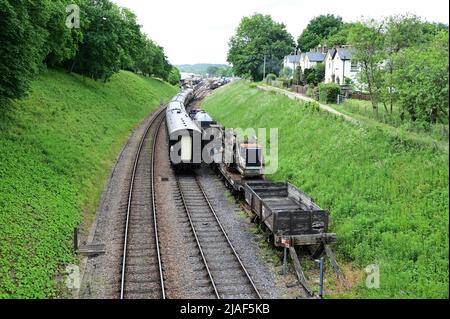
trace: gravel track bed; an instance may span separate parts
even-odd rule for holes
[[[155,186],[158,227],[167,299],[197,299],[216,298],[198,249],[177,188],[176,177],[169,163],[166,129],[163,122],[157,141],[155,169]],[[139,141],[152,116],[149,116],[135,131],[123,149],[112,172],[102,197],[88,242],[106,244],[106,254],[95,257],[86,258],[81,289],[79,294],[79,298],[117,299],[120,294],[121,261],[123,250],[123,236],[130,178],[134,160]],[[213,171],[206,167],[197,170],[198,178],[239,256],[263,298],[279,298],[281,290],[277,288],[271,268],[262,260],[262,254],[255,241],[259,240],[251,232],[247,223],[239,215],[241,209],[230,196],[226,188]],[[152,276],[144,269],[139,269],[144,255],[155,249],[155,243],[145,241],[129,247],[129,267],[137,267],[128,279],[139,287],[129,292],[128,298],[161,298],[151,291],[158,290],[158,273]],[[233,298],[243,297],[240,287],[241,280],[236,280],[239,269],[232,265],[225,267],[219,263],[211,262],[211,266],[215,271],[228,279],[222,283],[226,297]],[[221,257],[216,248],[223,245],[210,240],[216,238],[218,229],[205,229],[204,238],[211,242],[206,244],[213,259]],[[148,209],[151,187],[147,186],[148,190],[139,193],[141,208]],[[152,225],[143,224],[144,227],[130,233],[130,238],[141,238]],[[150,166],[139,178],[139,183],[150,185]],[[147,144],[151,145],[153,138],[148,138],[143,153],[150,157],[151,151]],[[151,129],[148,136],[154,136],[155,132]],[[154,262],[148,259],[149,266]]]
[[[256,238],[251,232],[247,223],[238,215],[242,210],[232,197],[226,187],[214,172],[209,167],[203,167],[196,171],[200,182],[217,214],[219,219],[239,256],[259,290],[263,298],[275,299],[280,298],[280,294],[275,282],[274,276],[262,258],[261,252],[256,243]]]
[[[87,241],[89,243],[100,243],[106,245],[106,254],[84,259],[82,283],[79,294],[79,298],[112,299],[120,298],[120,289],[124,234],[129,187],[136,153],[141,139],[153,117],[154,113],[146,118],[133,133],[120,154],[110,176],[105,190],[103,194],[91,232]],[[152,138],[157,130],[153,127],[149,130],[142,154],[143,165],[139,165],[135,183],[136,190],[133,201],[139,208],[139,216],[132,213],[131,224],[139,217],[145,218],[151,210],[150,191],[150,177],[151,167],[143,163],[149,163],[151,152]],[[144,227],[131,228],[129,238],[132,242],[137,238],[137,243],[131,247],[130,253],[141,256],[150,256],[149,252],[154,250],[154,243],[146,239],[142,241],[138,239],[150,237],[143,234]],[[133,275],[131,282],[138,280],[143,282],[136,284],[137,288],[132,288],[129,298],[140,298],[139,289],[146,292],[144,296],[150,296],[150,290],[153,286],[153,275],[143,269],[140,274]],[[136,259],[131,259],[130,268],[135,263]]]

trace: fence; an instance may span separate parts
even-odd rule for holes
[[[303,86],[296,85],[292,85],[291,88],[291,90],[297,93],[303,94],[305,95],[307,91],[308,88]]]
[[[353,92],[351,95],[351,97],[352,99],[363,100],[369,101],[370,99],[370,95],[366,93],[358,92]]]

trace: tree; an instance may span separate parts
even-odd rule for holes
[[[151,41],[146,39],[145,36],[142,36],[142,41],[144,42],[144,46],[138,54],[136,58],[136,67],[143,75],[150,76],[154,73],[154,61],[156,57],[157,51],[157,46]]]
[[[24,96],[32,79],[45,64],[49,67],[63,66],[70,70],[93,78],[106,80],[121,69],[157,76],[167,81],[172,68],[162,49],[146,37],[137,23],[135,14],[114,4],[109,0],[0,0],[0,102],[1,107],[10,100]],[[80,6],[81,15],[80,28],[70,28],[66,26],[67,15],[66,8],[70,4],[76,4]]]
[[[295,83],[297,85],[302,85],[304,84],[304,80],[303,73],[301,66],[297,66],[294,72],[293,77],[293,83]]]
[[[83,40],[71,64],[70,71],[74,71],[88,76],[96,80],[99,79],[106,81],[115,73],[119,71],[121,66],[121,58],[123,54],[120,44],[119,31],[123,24],[121,20],[119,8],[108,0],[99,0],[92,2],[88,0],[82,0],[80,10],[85,13],[86,19],[81,25],[81,30],[83,34]]]
[[[385,52],[385,61],[383,69],[384,73],[384,83],[382,90],[381,99],[385,108],[386,112],[392,114],[393,110],[393,106],[397,98],[397,93],[393,86],[393,77],[397,70],[396,59],[401,50],[418,45],[426,41],[424,26],[420,18],[414,15],[399,15],[386,18],[384,22],[385,28],[384,48]],[[385,105],[389,103],[389,108]]]
[[[77,1],[67,0],[55,0],[50,2],[49,8],[50,12],[48,20],[45,25],[48,35],[44,46],[45,62],[48,67],[55,67],[60,65],[63,61],[71,59],[75,56],[79,43],[82,42],[82,37],[83,35],[80,29],[76,28],[68,28],[65,24],[67,16],[66,7],[70,4],[72,4]]]
[[[214,77],[215,75],[216,77],[219,73],[219,69],[220,71],[219,67],[215,66],[209,66],[207,69],[207,74]]]
[[[298,47],[304,52],[308,51],[313,48],[317,47],[319,45],[324,43],[327,38],[334,34],[338,33],[342,28],[344,24],[341,17],[329,14],[325,15],[321,15],[311,20],[306,28],[298,38]]]
[[[218,74],[219,76],[224,77],[231,77],[233,74],[232,68],[230,67],[223,67],[219,69]]]
[[[168,82],[173,85],[179,85],[181,79],[181,75],[179,69],[175,67],[172,67],[171,71],[168,77]]]
[[[323,63],[317,63],[313,68],[307,69],[304,70],[303,78],[306,83],[315,85],[316,86],[324,80],[325,76],[325,64]]]
[[[233,66],[233,70],[235,74],[243,77],[250,77],[254,80],[262,80],[263,77],[264,59],[266,67],[265,74],[274,73],[278,74],[281,68],[283,57],[291,52],[294,45],[293,37],[286,31],[286,25],[274,22],[270,15],[255,14],[250,17],[244,17],[241,21],[234,36],[230,40],[229,45],[228,60]]]
[[[120,8],[120,28],[117,30],[119,38],[118,40],[120,48],[120,57],[121,69],[137,72],[137,61],[140,54],[145,47],[147,39],[142,36],[141,29],[140,25],[137,24],[137,19],[135,14],[129,10],[125,8]]]
[[[448,30],[439,32],[432,41],[426,42],[421,45],[413,46],[405,49],[396,57],[395,62],[398,66],[393,76],[393,85],[398,93],[402,121],[408,114],[412,121],[421,121],[434,124],[439,121],[443,122],[447,119],[449,112],[449,35]]]
[[[293,74],[293,70],[289,67],[283,67],[283,68],[280,72],[280,76],[286,78],[291,78]]]
[[[343,23],[343,24],[339,31],[336,32],[329,35],[324,41],[325,45],[330,48],[334,47],[348,44],[348,40],[350,31],[354,24],[355,23]]]
[[[46,54],[44,46],[48,36],[48,32],[45,27],[51,13],[50,5],[50,1],[44,0],[28,1],[24,0],[16,1],[0,0],[0,97],[0,106],[4,106],[9,100],[19,98],[24,96],[34,76],[42,66],[42,62]]]
[[[349,33],[349,43],[353,46],[354,50],[352,60],[359,64],[361,67],[361,72],[358,73],[358,81],[366,86],[371,99],[372,106],[375,113],[378,113],[378,106],[381,98],[383,86],[383,76],[382,65],[385,57],[384,44],[384,35],[382,31],[384,24],[373,20],[369,20],[364,23],[360,22],[353,25]]]
[[[314,80],[315,85],[317,85],[325,80],[325,64],[323,63],[317,63],[315,67],[314,66],[315,76],[315,82]]]
[[[172,69],[172,65],[169,63],[162,47],[158,46],[156,48],[156,53],[155,58],[153,64],[154,67],[153,72],[153,76],[159,77],[160,78],[164,80],[167,80],[170,73]]]

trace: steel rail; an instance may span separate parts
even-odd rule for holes
[[[185,197],[181,186],[179,180],[178,176],[176,176],[176,181],[179,191],[183,205],[187,214],[190,225],[196,241],[199,250],[204,264],[206,269],[212,285],[217,299],[221,299],[214,280],[212,275],[207,261],[205,256],[196,231],[192,220],[190,211],[187,204],[185,200]]]
[[[128,237],[130,221],[130,217],[132,204],[132,197],[134,188],[134,184],[135,178],[140,156],[143,148],[144,142],[151,128],[159,116],[164,112],[165,108],[161,108],[152,118],[145,131],[141,138],[135,157],[134,162],[130,183],[128,198],[126,217],[125,229],[124,238],[123,252],[122,265],[121,280],[120,295],[120,299],[124,299],[125,289],[126,261],[128,246]]]
[[[160,251],[159,238],[157,221],[156,204],[155,178],[155,173],[154,175],[156,163],[155,157],[156,159],[156,153],[157,141],[162,124],[165,118],[164,115],[158,124],[153,143],[152,154],[152,159],[151,157],[152,165],[151,179],[152,183],[152,205],[153,209],[154,229],[156,241],[156,246],[158,261],[160,277],[161,288],[162,292],[162,299],[166,299],[166,297],[164,281],[162,265],[162,261]]]
[[[262,299],[261,295],[255,284],[243,263],[240,258],[229,238],[213,207],[210,202],[208,197],[205,192],[203,187],[200,182],[197,176],[195,176],[195,179],[201,191],[203,196],[207,203],[217,222],[228,243],[229,247],[231,248],[241,267],[252,286],[259,299]]]

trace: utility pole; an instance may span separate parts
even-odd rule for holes
[[[266,55],[264,55],[264,60],[263,75],[263,81],[266,77]]]

